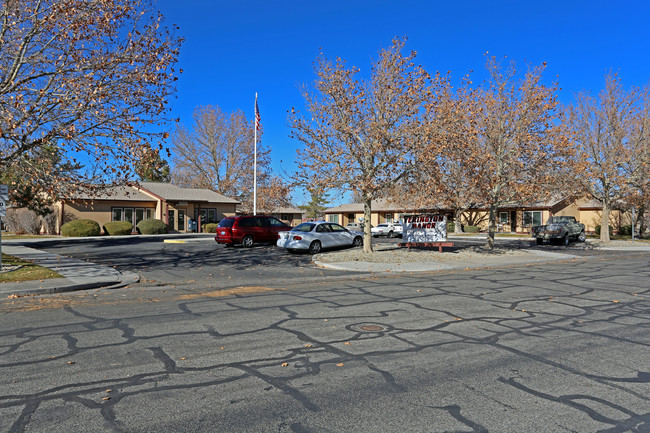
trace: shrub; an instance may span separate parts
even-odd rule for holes
[[[218,224],[216,223],[207,223],[202,226],[203,232],[208,233],[216,233],[216,228],[217,230]]]
[[[148,220],[143,220],[138,223],[137,226],[138,231],[142,234],[164,234],[168,232],[167,224],[163,221],[158,219],[146,219]]]
[[[36,235],[40,233],[42,222],[42,218],[32,211],[25,208],[11,208],[6,210],[6,215],[3,219],[7,231],[16,234],[31,234]]]
[[[480,231],[480,227],[478,226],[464,226],[464,231],[467,233],[479,233]]]
[[[66,223],[61,226],[61,233],[63,236],[74,237],[99,236],[101,231],[99,224],[95,221],[87,219],[79,219],[81,220],[76,220]]]
[[[596,225],[595,227],[595,231],[596,235],[600,236],[601,232],[601,227],[600,225]],[[612,236],[613,234],[613,230],[612,226],[609,226],[609,235]]]
[[[105,234],[113,236],[120,235],[127,235],[131,234],[133,227],[131,222],[125,221],[112,221],[114,222],[109,222],[105,224],[103,228]]]
[[[619,234],[625,236],[631,236],[632,234],[632,226],[630,225],[624,225],[626,226],[621,226],[619,230]]]
[[[455,228],[455,223],[451,222],[448,222],[446,228],[447,232],[451,233],[454,232]]]

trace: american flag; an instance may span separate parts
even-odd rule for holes
[[[259,131],[261,130],[261,119],[257,102],[257,95],[256,93],[255,106],[255,126],[258,132]]]

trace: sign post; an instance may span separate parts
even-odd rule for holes
[[[6,216],[6,204],[9,200],[9,191],[7,185],[0,185],[0,270],[2,270],[2,248],[1,235],[2,231],[1,228],[1,221],[2,217]]]

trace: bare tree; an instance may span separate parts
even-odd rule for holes
[[[373,63],[369,79],[358,78],[360,71],[357,67],[348,67],[342,59],[338,58],[333,63],[322,55],[315,61],[315,72],[317,77],[312,90],[304,89],[302,93],[305,100],[307,115],[303,116],[294,107],[290,116],[292,131],[291,137],[300,141],[303,146],[299,151],[297,182],[304,185],[310,185],[323,191],[331,189],[342,189],[351,190],[361,196],[364,206],[364,220],[371,221],[371,200],[379,198],[405,174],[410,166],[410,149],[424,138],[419,133],[424,115],[423,104],[430,89],[429,75],[420,67],[414,64],[415,51],[404,57],[401,52],[405,44],[405,39],[395,39],[389,48],[380,50],[378,59]],[[369,223],[364,228],[364,252],[372,252],[372,240]]]
[[[207,188],[243,202],[239,209],[244,212],[251,212],[253,207],[254,147],[254,123],[246,118],[243,112],[223,113],[218,106],[205,106],[196,108],[193,115],[194,123],[191,130],[179,124],[175,133],[172,137],[172,181],[183,186]],[[258,134],[257,163],[258,208],[264,212],[272,211],[277,207],[289,205],[289,187],[278,177],[273,175],[270,165],[270,151],[261,144],[261,134]]]
[[[151,0],[4,0],[0,6],[0,170],[10,169],[22,173],[21,182],[39,186],[43,192],[54,195],[63,190],[75,190],[93,183],[100,183],[129,178],[135,161],[165,134],[161,129],[167,120],[169,98],[174,92],[175,72],[173,68],[178,56],[181,40],[164,27],[162,16],[155,12]],[[63,166],[76,167],[80,164],[88,164],[87,169],[70,171],[43,170],[42,148],[49,148]]]
[[[596,98],[586,94],[577,95],[575,104],[568,109],[568,121],[576,151],[578,164],[584,190],[594,199],[602,204],[600,240],[606,242],[610,240],[609,229],[610,211],[631,195],[648,188],[648,128],[650,124],[647,111],[647,103],[644,103],[640,89],[623,90],[619,77],[613,75],[606,76],[605,88]],[[638,198],[644,197],[642,192]]]

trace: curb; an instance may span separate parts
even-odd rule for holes
[[[588,259],[588,257],[578,256],[570,254],[545,251],[530,250],[532,257],[527,255],[523,256],[501,257],[487,257],[479,264],[475,261],[458,259],[457,261],[443,262],[422,262],[392,263],[380,263],[357,261],[341,262],[329,263],[318,260],[312,260],[315,265],[322,268],[336,270],[377,273],[380,272],[388,273],[417,272],[434,272],[456,270],[479,269],[534,264],[576,259]]]

